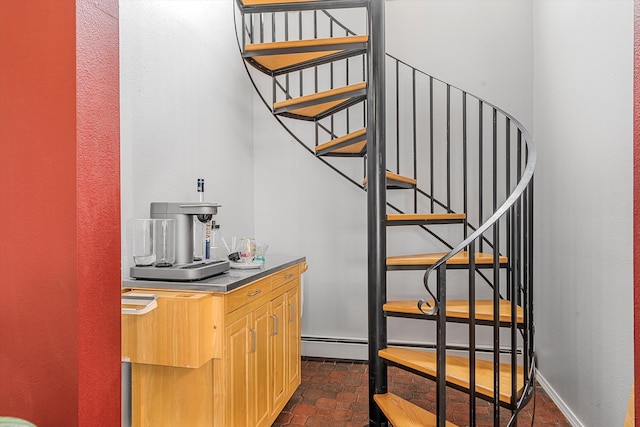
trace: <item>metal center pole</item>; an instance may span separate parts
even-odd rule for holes
[[[384,0],[370,0],[368,13],[369,23],[368,69],[367,138],[367,158],[368,272],[369,390],[369,408],[370,426],[388,426],[388,421],[373,400],[373,395],[387,393],[387,368],[378,354],[379,350],[387,347],[387,329],[382,307],[386,300],[386,231],[385,226],[386,210],[385,119],[385,7]]]

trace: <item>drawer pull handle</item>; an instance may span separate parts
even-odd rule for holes
[[[279,334],[278,319],[278,315],[276,314],[274,315],[269,316],[272,317],[274,321],[274,332],[270,334],[270,336],[274,336]]]
[[[255,329],[250,329],[250,331],[253,335],[253,347],[251,351],[248,353],[255,353],[257,349],[257,334]]]
[[[292,273],[290,273],[285,276],[284,277],[285,281],[286,280],[290,279],[294,277],[294,274]]]
[[[248,293],[247,296],[251,297],[259,294],[260,292],[261,294],[261,289],[257,289],[257,290]]]
[[[290,318],[289,323],[291,323],[295,321],[295,312],[296,312],[295,308],[295,304],[294,303],[290,303],[289,306],[291,310],[290,311]]]

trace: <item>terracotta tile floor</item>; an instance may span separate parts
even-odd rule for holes
[[[296,425],[329,427],[330,426],[364,426],[368,424],[368,369],[366,364],[358,362],[314,359],[302,359],[302,383],[272,426],[292,426]],[[394,393],[430,411],[435,411],[435,383],[391,366],[389,370],[389,391]],[[536,391],[534,426],[570,426],[567,420],[539,385]],[[468,405],[468,397],[464,393],[448,388],[447,419],[459,426],[469,426]],[[477,399],[477,426],[493,426],[493,414],[490,403]],[[534,404],[533,398],[518,417],[518,426],[531,426],[531,415]],[[502,409],[503,421],[501,425],[506,425],[509,415],[507,410]]]

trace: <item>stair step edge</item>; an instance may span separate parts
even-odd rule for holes
[[[383,311],[390,313],[398,313],[414,315],[424,315],[419,309],[417,300],[396,300],[389,301],[383,305]],[[468,300],[448,300],[446,303],[446,311],[447,317],[465,319],[469,319],[469,307]],[[476,300],[476,311],[475,316],[476,320],[487,321],[493,321],[493,300]],[[511,323],[511,302],[507,300],[500,300],[500,322]],[[524,321],[524,312],[521,306],[516,306],[516,315],[517,323],[522,324]],[[434,301],[426,301],[433,306]]]
[[[435,264],[436,262],[447,254],[445,251],[440,253],[435,253],[415,254],[391,256],[387,257],[387,266],[426,266]],[[469,257],[468,252],[463,251],[451,257],[447,262],[447,265],[469,265]],[[475,257],[475,261],[476,265],[489,265],[493,264],[493,255],[491,254],[476,252]],[[500,256],[499,263],[502,265],[508,263],[508,258],[504,256]]]
[[[376,403],[394,427],[437,427],[437,419],[436,415],[392,393],[388,392],[387,393],[374,395],[374,399]],[[447,427],[456,427],[456,425],[447,421],[446,424]]]

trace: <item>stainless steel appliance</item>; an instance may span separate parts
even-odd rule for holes
[[[206,260],[194,262],[193,255],[194,250],[193,227],[194,217],[203,222],[210,221],[217,212],[220,204],[199,202],[193,203],[163,202],[153,202],[150,206],[150,219],[174,219],[176,231],[175,238],[175,263],[169,266],[160,266],[156,263],[149,266],[143,266],[137,265],[130,268],[130,276],[134,278],[152,280],[181,281],[191,281],[204,279],[229,270],[229,261],[225,259],[219,260]]]

